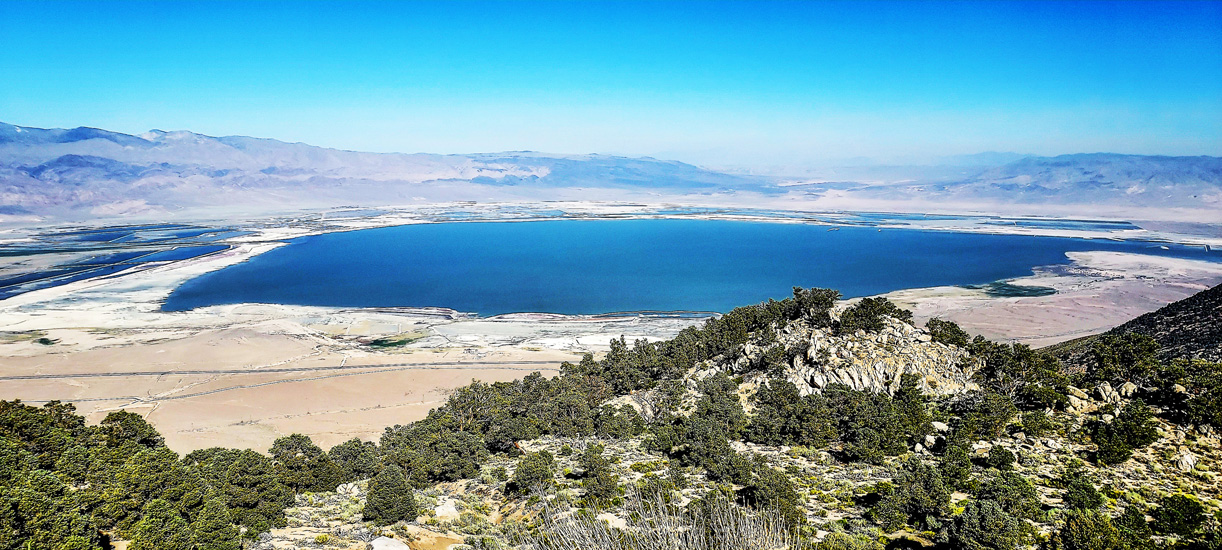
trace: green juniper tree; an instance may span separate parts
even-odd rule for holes
[[[970,340],[970,335],[954,322],[944,320],[937,318],[931,318],[926,322],[926,327],[930,334],[932,341],[945,344],[964,348],[968,347]]]
[[[1113,524],[1109,517],[1095,510],[1071,510],[1066,514],[1064,524],[1060,530],[1052,536],[1052,545],[1055,550],[1117,550],[1125,547],[1120,533]]]
[[[965,502],[964,511],[950,519],[939,536],[940,540],[949,543],[952,548],[967,550],[1014,550],[1028,543],[1032,534],[1032,529],[1027,523],[1007,513],[995,500],[970,500]]]
[[[362,513],[365,520],[374,522],[379,525],[388,525],[401,521],[409,521],[414,519],[417,513],[413,490],[408,485],[406,477],[402,469],[393,463],[385,467],[370,480],[367,501]]]
[[[310,491],[332,491],[344,478],[343,470],[332,461],[330,457],[307,436],[300,434],[294,434],[276,439],[270,450],[277,475],[283,483],[295,492]]]
[[[195,550],[240,550],[239,532],[236,526],[232,523],[228,507],[220,498],[210,495],[201,509],[192,522],[190,527],[197,545]]]
[[[591,504],[599,507],[619,495],[619,478],[612,469],[611,462],[603,454],[605,450],[604,446],[599,444],[589,445],[578,458],[578,464],[582,471],[581,487],[585,490],[586,500]]]
[[[1196,498],[1181,493],[1164,498],[1159,507],[1153,510],[1151,515],[1154,519],[1153,528],[1157,533],[1184,536],[1193,535],[1205,521],[1205,509]]]
[[[745,440],[766,445],[796,445],[814,447],[824,447],[837,436],[825,398],[820,393],[801,396],[796,386],[788,380],[772,379],[755,394],[756,408],[746,431]]]
[[[376,474],[379,468],[379,457],[377,444],[370,442],[366,442],[354,438],[329,449],[327,454],[330,459],[342,472],[342,481],[346,483],[371,478]]]
[[[909,457],[903,464],[890,483],[883,486],[879,492],[879,500],[870,511],[871,517],[888,531],[895,531],[908,524],[929,528],[937,524],[935,518],[945,514],[950,500],[951,489],[946,486],[937,468],[926,464],[916,457]]]
[[[1127,403],[1110,423],[1098,422],[1093,427],[1092,439],[1098,447],[1097,459],[1103,464],[1112,465],[1122,463],[1130,458],[1134,450],[1144,447],[1157,440],[1156,424],[1151,410],[1142,400],[1137,399]]]
[[[1044,516],[1036,489],[1032,483],[1020,474],[1010,471],[1000,471],[985,481],[974,494],[977,498],[983,500],[991,500],[997,502],[1007,514],[1021,519],[1042,520]]]
[[[141,518],[132,529],[130,550],[194,550],[196,542],[189,526],[172,504],[162,499],[154,499],[147,504],[142,511]]]
[[[556,485],[553,477],[554,457],[546,450],[528,454],[519,461],[519,465],[513,476],[507,485],[507,491],[513,494],[528,494],[535,491],[549,491]]]

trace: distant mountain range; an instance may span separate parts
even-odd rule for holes
[[[871,199],[1017,204],[1090,204],[1203,208],[1222,207],[1222,159],[1215,157],[1167,157],[1100,154],[1018,158],[1012,154],[990,153],[957,158],[956,163],[966,177],[893,183],[845,181],[833,185],[793,186],[785,179],[718,172],[675,161],[602,155],[553,155],[529,152],[454,155],[362,153],[244,136],[212,137],[185,131],[155,131],[132,135],[92,128],[40,129],[0,123],[0,216],[84,218],[137,214],[152,215],[196,208],[266,209],[347,205],[389,205],[423,201],[610,198],[742,194],[816,200],[829,191]]]
[[[1191,157],[1149,156],[1098,153],[1064,155],[1053,157],[1029,157],[986,169],[967,179],[948,182],[914,183],[901,186],[873,186],[857,189],[867,196],[920,196],[928,200],[943,200],[951,202],[990,201],[1029,204],[1067,203],[1196,208],[1222,208],[1222,158],[1202,156]]]

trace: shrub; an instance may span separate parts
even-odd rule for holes
[[[477,477],[481,466],[489,455],[483,438],[478,433],[454,430],[451,426],[454,422],[450,417],[431,414],[428,418],[408,426],[397,426],[386,429],[381,438],[381,449],[388,461],[398,464],[407,474],[411,483],[418,488],[439,481],[453,481]]]
[[[880,463],[884,456],[895,456],[907,450],[905,424],[898,414],[894,402],[888,394],[857,391],[843,384],[837,383],[828,385],[823,392],[834,415],[838,420],[837,430],[843,445],[842,454],[846,460]]]
[[[241,547],[238,540],[239,530],[232,524],[229,512],[223,501],[213,498],[207,500],[202,509],[193,520],[191,527],[197,546],[196,550],[237,550]]]
[[[512,478],[507,485],[507,491],[513,494],[523,495],[535,491],[549,491],[556,485],[553,477],[554,457],[546,450],[528,454],[519,461],[519,465]]]
[[[1086,381],[1096,384],[1105,381],[1117,386],[1128,380],[1140,385],[1147,381],[1157,368],[1157,354],[1159,346],[1153,339],[1146,335],[1131,332],[1120,335],[1103,334],[1092,343],[1086,375]]]
[[[379,461],[377,445],[371,442],[364,442],[355,438],[330,448],[327,455],[335,465],[342,471],[342,482],[351,482],[359,480],[372,478],[377,472],[379,467]]]
[[[885,550],[883,544],[867,536],[861,535],[854,536],[841,533],[830,533],[822,541],[815,545],[814,550]]]
[[[896,531],[906,523],[927,527],[934,525],[933,519],[945,513],[950,497],[950,490],[945,484],[937,469],[914,457],[909,457],[894,477],[891,485],[885,485],[879,493],[880,499],[870,510],[871,517],[888,531]]]
[[[738,384],[724,372],[720,372],[697,382],[697,389],[703,396],[696,404],[695,416],[707,422],[720,427],[728,438],[737,439],[747,426],[748,421],[738,394]]]
[[[1138,399],[1128,402],[1111,423],[1097,422],[1093,428],[1092,439],[1098,447],[1097,457],[1100,463],[1111,465],[1122,463],[1130,458],[1134,449],[1141,448],[1158,439],[1152,412],[1144,402]]]
[[[645,421],[632,406],[624,405],[619,407],[604,406],[596,410],[594,419],[595,431],[599,437],[614,439],[628,439],[641,434],[645,429]]]
[[[984,482],[976,492],[976,498],[984,500],[992,500],[998,503],[1007,514],[1022,519],[1029,519],[1035,521],[1043,519],[1044,514],[1034,485],[1026,478],[1012,471],[1003,471]]]
[[[586,493],[586,499],[593,505],[599,505],[619,495],[619,479],[612,470],[610,461],[603,456],[604,449],[602,445],[595,444],[589,446],[578,458],[578,463],[582,470],[582,486]]]
[[[1117,528],[1128,550],[1145,550],[1154,548],[1152,540],[1153,531],[1145,519],[1145,515],[1141,508],[1136,505],[1130,505],[1125,508],[1124,512],[1113,521],[1113,525]]]
[[[897,416],[903,436],[910,445],[922,441],[924,437],[934,431],[928,409],[928,399],[920,387],[921,378],[914,374],[908,373],[903,373],[900,378],[900,382],[892,398],[893,407]]]
[[[755,414],[751,419],[744,438],[749,441],[767,445],[797,445],[815,447],[824,447],[837,436],[825,398],[820,394],[801,396],[796,386],[788,380],[772,379],[755,394],[756,407]]]
[[[1005,428],[1017,413],[1017,409],[1009,398],[995,392],[970,392],[952,404],[952,408],[960,417],[955,430],[951,435],[953,442],[959,444],[966,444],[979,439],[992,440],[1001,435]]]
[[[285,485],[297,492],[306,491],[332,491],[343,481],[344,473],[309,437],[301,434],[293,434],[275,440],[270,450],[277,475]]]
[[[1064,526],[1052,537],[1053,548],[1057,550],[1113,550],[1124,547],[1119,532],[1108,517],[1095,510],[1071,510],[1066,514]]]
[[[201,469],[211,470],[217,474],[218,483],[230,509],[230,513],[234,522],[247,528],[245,536],[251,538],[274,527],[285,525],[284,508],[293,502],[293,492],[279,480],[275,474],[271,459],[254,451],[243,450],[230,452],[216,453],[201,464]]]
[[[635,492],[635,498],[648,502],[660,502],[670,504],[674,499],[674,494],[677,489],[671,481],[661,478],[653,474],[647,474],[637,481]]]
[[[944,454],[940,457],[938,468],[944,482],[952,489],[958,489],[963,487],[972,471],[972,465],[969,451],[964,446],[954,445],[947,448]]]
[[[1193,534],[1201,527],[1205,519],[1204,508],[1195,498],[1187,495],[1178,494],[1164,498],[1159,506],[1150,514],[1154,519],[1153,528],[1157,533],[1185,536]]]
[[[1027,523],[1006,513],[995,500],[970,500],[965,503],[964,511],[950,520],[940,536],[941,541],[950,543],[953,548],[968,550],[1013,550],[1027,543],[1031,536],[1032,529]]]
[[[379,525],[388,525],[402,521],[411,521],[416,517],[417,511],[413,491],[409,486],[404,471],[393,463],[385,467],[370,481],[366,505],[362,511],[363,517],[366,521],[371,521]]]
[[[865,298],[843,311],[836,331],[841,334],[850,334],[858,330],[863,330],[867,332],[878,332],[884,328],[883,316],[888,316],[911,324],[912,312],[898,307],[886,298]]]
[[[1222,363],[1213,363],[1202,360],[1178,359],[1160,370],[1158,377],[1160,403],[1169,409],[1178,423],[1185,424],[1208,424],[1222,429]],[[1175,385],[1181,385],[1183,393]]]
[[[756,466],[755,473],[749,484],[739,493],[739,501],[758,510],[767,511],[777,514],[790,528],[796,528],[805,522],[805,516],[799,507],[800,501],[792,482],[788,476],[761,463]]]
[[[668,469],[667,479],[679,490],[686,489],[690,484],[688,479],[681,469],[675,465],[671,465]]]
[[[107,446],[117,448],[133,445],[144,448],[153,449],[164,446],[164,439],[141,415],[121,410],[109,413],[100,423],[100,428],[106,439]],[[133,449],[129,451],[134,454],[137,450]]]
[[[1062,497],[1064,505],[1067,509],[1090,510],[1096,510],[1103,504],[1103,498],[1090,478],[1083,476],[1076,476],[1069,480],[1065,491]]]
[[[1027,411],[1022,416],[1021,427],[1026,434],[1031,436],[1038,437],[1054,431],[1056,429],[1056,425],[1043,410]]]
[[[990,391],[1004,395],[1025,410],[1032,410],[1062,406],[1067,402],[1068,380],[1063,374],[1060,363],[1055,357],[1035,350],[1024,344],[998,344],[977,336],[969,347],[973,358],[978,360],[983,364],[973,377]]]
[[[926,324],[926,328],[930,333],[932,341],[940,343],[964,348],[968,347],[970,340],[970,335],[954,322],[946,321],[936,318],[930,318]]]
[[[725,495],[718,492],[692,503],[687,512],[661,502],[638,500],[630,500],[625,510],[626,529],[620,531],[592,514],[559,514],[554,510],[545,510],[538,519],[538,528],[517,536],[511,542],[525,548],[540,550],[601,550],[630,548],[636,550],[666,550],[677,549],[708,550],[715,548],[737,549],[758,548],[802,548],[789,526],[778,515],[754,513],[735,503]],[[880,546],[836,547],[875,550]],[[639,537],[627,538],[626,533],[640,533]]]
[[[131,550],[193,550],[195,542],[187,523],[170,503],[161,499],[154,499],[144,507],[140,521],[132,528]]]
[[[986,464],[990,467],[1005,471],[1013,469],[1015,458],[1014,454],[1007,449],[998,445],[994,445],[990,450],[986,458]]]

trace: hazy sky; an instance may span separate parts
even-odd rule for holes
[[[344,3],[20,2],[1,0],[0,5],[0,121],[38,127],[92,126],[126,132],[185,129],[213,135],[242,134],[356,150],[442,153],[515,150],[653,155],[717,166],[801,165],[855,157],[898,160],[991,151],[1049,154],[1102,151],[1169,154],[1222,154],[1222,3],[696,3]]]

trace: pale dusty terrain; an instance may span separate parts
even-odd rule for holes
[[[253,304],[218,306],[177,313],[159,312],[160,301],[186,279],[241,261],[281,244],[270,240],[316,232],[293,219],[286,226],[266,227],[223,254],[152,267],[121,277],[81,282],[27,293],[0,302],[0,399],[71,401],[94,422],[120,407],[146,414],[179,453],[216,445],[264,450],[279,436],[301,431],[326,448],[353,437],[375,439],[384,427],[417,420],[443,400],[447,391],[475,380],[513,380],[536,370],[553,375],[563,361],[576,361],[585,352],[601,352],[614,337],[665,339],[702,318],[595,317],[522,314],[480,319],[444,310],[349,309]],[[1042,345],[1098,332],[1222,282],[1222,264],[1119,253],[1071,253],[1071,265],[1042,269],[1011,284],[1055,287],[1055,295],[1029,298],[993,298],[977,290],[947,287],[896,292],[888,297],[915,311],[918,323],[935,316],[953,320],[975,335]],[[347,229],[416,221],[409,216],[346,221]],[[377,338],[391,338],[403,344],[385,349],[368,345]],[[41,336],[57,342],[49,346],[35,342]]]
[[[1222,283],[1222,263],[1160,257],[1136,254],[1097,251],[1067,253],[1073,263],[1068,265],[1038,268],[1034,275],[1007,281],[1013,285],[1055,288],[1057,293],[1048,296],[999,298],[986,295],[984,291],[955,287],[940,287],[899,291],[885,295],[902,307],[913,310],[915,320],[922,324],[932,316],[954,321],[970,333],[1001,341],[1016,341],[1039,347],[1106,331],[1133,318]]]
[[[226,254],[153,268],[119,278],[87,281],[31,292],[0,302],[0,399],[20,399],[32,403],[54,400],[71,401],[95,423],[113,409],[140,411],[165,435],[170,446],[180,452],[215,446],[267,449],[275,438],[295,432],[306,433],[325,448],[351,438],[376,439],[385,427],[421,419],[454,388],[478,380],[488,382],[517,379],[535,371],[554,375],[564,361],[578,361],[583,353],[605,350],[611,338],[667,338],[700,319],[600,318],[521,314],[476,320],[447,310],[370,310],[251,304],[209,307],[182,313],[160,313],[159,302],[182,280],[241,260],[274,244],[244,245]],[[399,346],[379,349],[367,345],[380,337],[404,342]],[[51,345],[38,344],[41,336],[57,342]]]

